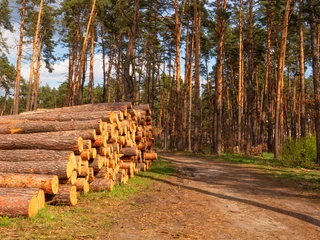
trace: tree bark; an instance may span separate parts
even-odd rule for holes
[[[73,152],[71,151],[59,151],[55,150],[35,149],[14,149],[12,150],[0,150],[0,161],[14,162],[33,161],[72,161],[74,162],[75,157]]]
[[[44,112],[32,114],[24,114],[16,116],[5,116],[0,119],[0,124],[5,123],[9,123],[13,121],[21,120],[38,121],[82,121],[97,120],[102,119],[100,120],[105,121],[111,123],[118,122],[117,117],[115,113],[111,111],[100,111],[90,112],[90,114],[85,111],[81,112],[65,112],[51,111],[49,112]]]
[[[8,194],[8,192],[7,191],[5,195],[1,194],[1,192],[3,188],[0,188],[0,216],[16,217],[20,216],[31,217],[35,216],[38,212],[39,211],[38,202],[37,196],[33,194],[18,195],[12,194]],[[7,188],[4,189],[8,190]]]
[[[23,43],[24,31],[25,12],[26,6],[26,0],[23,0],[21,6],[21,16],[20,31],[19,44],[17,57],[16,78],[15,85],[13,109],[13,114],[16,115],[17,115],[19,111],[19,107],[20,87],[21,70],[22,54]]]
[[[11,134],[13,135],[5,134],[0,134],[0,149],[4,150],[7,149],[42,149],[55,150],[76,151],[83,151],[83,141],[81,137],[73,136],[62,136],[64,137],[56,136],[51,136],[51,133],[36,133],[34,134]]]
[[[59,184],[59,180],[57,176],[55,175],[30,174],[5,173],[4,173],[0,172],[0,187],[13,188],[37,188],[41,189],[46,193],[51,194],[55,194],[58,192]]]
[[[241,0],[240,0],[239,13],[239,61],[238,66],[239,64],[238,81],[238,94],[237,98],[238,102],[238,112],[237,127],[238,125],[237,134],[237,143],[239,152],[243,151],[242,150],[242,128],[243,108],[243,94],[244,74],[244,70],[243,49],[243,13],[242,9],[243,5],[243,1]]]
[[[65,122],[49,121],[23,121],[25,120],[12,121],[11,123],[3,124],[0,123],[0,134],[14,134],[18,133],[19,134],[33,133],[48,132],[55,132],[71,130],[83,130],[94,129],[97,134],[101,134],[102,130],[102,123],[101,119],[96,119],[98,120],[76,121]]]
[[[246,154],[247,156],[251,155],[251,147],[253,143],[253,133],[254,129],[253,116],[254,92],[253,81],[254,62],[253,54],[254,50],[253,41],[253,0],[249,0],[249,37],[248,68],[248,77],[247,98],[247,107],[246,116],[247,120],[246,143]]]
[[[125,101],[128,101],[133,102],[134,100],[134,94],[135,88],[134,90],[133,74],[135,73],[130,74],[130,68],[131,62],[133,58],[135,48],[137,32],[138,32],[139,11],[140,7],[140,0],[134,0],[134,14],[131,28],[131,32],[129,42],[126,50],[125,61],[123,66],[124,68],[124,93]]]
[[[281,35],[281,40],[278,59],[277,82],[276,108],[275,117],[275,141],[274,139],[275,146],[274,153],[274,157],[277,158],[279,157],[280,143],[281,145],[280,137],[281,133],[280,132],[282,124],[281,120],[283,100],[284,75],[284,68],[286,52],[286,45],[288,29],[288,25],[290,12],[290,8],[291,0],[286,0],[285,14],[283,20],[282,30]]]
[[[61,185],[60,184],[58,193],[55,195],[46,195],[46,201],[47,201],[52,204],[57,205],[68,205],[72,206],[76,205],[78,201],[77,196],[77,191],[76,186],[70,185]]]
[[[317,22],[316,13],[314,12],[316,8],[313,5],[312,1],[310,0],[308,1],[309,9],[310,12],[309,15],[310,21],[309,19],[311,39],[312,61],[312,76],[314,89],[315,111],[315,126],[316,135],[317,157],[317,161],[320,165],[320,87],[319,64],[319,30]]]
[[[217,15],[217,53],[216,76],[216,102],[215,117],[216,115],[215,122],[216,120],[215,127],[215,139],[214,143],[215,147],[214,149],[214,153],[219,156],[222,154],[222,127],[223,129],[222,122],[222,106],[223,84],[223,50],[225,34],[226,22],[226,17],[221,13]],[[226,0],[218,0],[218,9],[222,12],[226,11],[227,4]]]
[[[107,190],[112,191],[113,187],[114,187],[114,183],[112,179],[100,178],[95,178],[93,182],[90,183],[90,190],[94,192]]]
[[[96,0],[92,0],[91,12],[90,13],[87,25],[86,32],[82,45],[82,47],[79,62],[80,60],[79,68],[77,72],[76,73],[76,77],[75,79],[76,81],[74,85],[74,101],[75,105],[78,105],[82,103],[81,79],[82,79],[84,71],[86,53],[88,45],[88,41],[92,26],[92,24],[95,14],[95,10]]]
[[[29,76],[29,80],[27,96],[26,109],[26,111],[30,111],[31,110],[31,106],[32,100],[31,102],[31,97],[33,90],[35,87],[33,83],[33,82],[35,75],[35,59],[37,58],[38,40],[39,30],[41,22],[43,6],[44,0],[41,0],[40,3],[38,17],[37,21],[36,26],[35,32],[33,40],[33,50],[32,54],[31,61]]]
[[[303,7],[303,0],[300,0],[299,19],[300,19],[299,30],[299,46],[300,51],[299,58],[300,78],[300,135],[302,138],[306,137],[306,117],[305,98],[305,67],[304,46],[304,36],[303,29],[304,31],[303,24],[303,19],[302,15]]]
[[[200,105],[200,52],[200,46],[201,24],[201,0],[199,0],[194,3],[194,7],[195,29],[195,72],[194,93],[194,136],[193,151],[197,153],[200,151],[200,133],[201,119],[200,114],[201,116]]]
[[[73,169],[75,168],[74,164],[70,161],[48,161],[50,162],[42,161],[34,161],[14,162],[10,162],[0,161],[0,166],[1,172],[6,173],[14,173],[29,174],[31,173],[38,174],[57,175],[59,179],[67,179],[71,177]]]

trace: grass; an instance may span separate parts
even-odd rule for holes
[[[99,192],[90,192],[80,198],[77,205],[72,207],[68,206],[54,206],[48,205],[38,213],[35,217],[31,218],[17,217],[18,218],[0,217],[0,239],[59,239],[63,240],[80,239],[95,239],[105,235],[111,228],[119,211],[125,199],[127,199],[150,187],[153,181],[150,177],[155,178],[164,178],[169,176],[175,171],[170,162],[160,159],[154,162],[147,172],[142,172],[131,178],[127,184],[115,186],[112,192],[107,191]]]

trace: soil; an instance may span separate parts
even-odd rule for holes
[[[163,157],[171,161],[178,169],[175,175],[165,179],[156,179],[151,187],[129,198],[113,209],[109,216],[113,220],[110,227],[111,231],[107,233],[107,239],[128,239],[132,240],[145,239],[245,239],[277,239],[304,240],[320,239],[320,198],[319,194],[286,187],[267,177],[253,166],[227,163],[194,158],[171,153],[158,153]]]

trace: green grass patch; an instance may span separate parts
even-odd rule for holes
[[[0,215],[0,227],[7,226],[11,225],[10,224],[10,221],[8,217],[5,216],[1,217]]]
[[[146,175],[150,177],[158,178],[162,178],[167,177],[175,173],[176,169],[175,168],[170,161],[165,160],[161,158],[160,157],[157,161],[153,161],[153,163],[151,167],[149,168],[147,172],[143,172],[140,174],[145,175]]]

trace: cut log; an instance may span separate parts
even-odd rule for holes
[[[25,174],[7,173],[0,173],[0,187],[21,188],[37,188],[42,189],[45,193],[52,194],[56,194],[58,191],[59,184],[59,180],[57,176],[55,175],[29,174]]]
[[[101,158],[100,155],[97,154],[95,159],[94,160],[90,160],[89,165],[91,167],[93,167],[94,171],[97,172],[103,167],[104,163],[104,159]]]
[[[106,166],[103,166],[97,173],[95,176],[95,178],[109,178],[110,174],[108,173],[112,170]]]
[[[59,112],[70,112],[75,113],[80,112],[86,112],[86,111],[90,112],[97,111],[122,111],[133,108],[132,107],[132,103],[130,102],[110,102],[106,103],[102,103],[88,104],[80,105],[69,107],[65,107],[52,109],[48,109],[40,111],[26,112],[24,114],[35,114],[40,113]],[[22,115],[24,115],[23,114],[19,114]]]
[[[59,179],[59,184],[69,184],[74,185],[76,180],[77,180],[78,175],[77,171],[74,170],[72,173],[70,178],[68,179]]]
[[[69,160],[70,161],[74,161],[74,153],[71,151],[46,150],[43,149],[15,149],[11,150],[0,150],[0,161],[9,161],[7,162],[24,161],[65,161]]]
[[[90,151],[90,159],[95,159],[95,158],[97,154],[97,149],[95,148],[91,148]]]
[[[54,111],[46,112],[31,114],[16,115],[8,116],[2,116],[0,119],[0,123],[8,123],[13,122],[18,120],[41,121],[81,121],[96,120],[100,120],[112,123],[118,121],[117,116],[113,111],[93,111],[93,112],[89,110],[91,114],[83,114],[83,112],[64,112]]]
[[[92,181],[93,182],[95,177],[94,176],[94,169],[91,167],[89,167],[88,184],[89,182],[89,185]]]
[[[14,196],[35,196],[37,201],[37,206],[34,206],[34,211],[37,211],[41,209],[45,206],[45,195],[43,190],[38,188],[0,188],[0,196],[9,196],[7,197]]]
[[[137,163],[136,169],[140,169],[142,171],[146,171],[147,169],[147,167],[145,163]]]
[[[92,147],[106,147],[107,145],[107,136],[105,135],[99,135],[97,136],[95,141],[92,141]]]
[[[157,160],[157,153],[146,153],[145,151],[144,155],[144,159],[147,160]]]
[[[89,176],[89,167],[87,166],[80,166],[80,168],[78,170],[78,176],[82,177],[86,177]]]
[[[55,150],[76,151],[83,151],[83,143],[81,137],[71,136],[52,136],[51,133],[36,133],[34,134],[0,134],[0,149],[4,150],[7,149],[42,149]]]
[[[4,124],[0,124],[0,134],[17,134],[15,133],[23,134],[29,133],[52,132],[66,131],[75,130],[82,130],[95,129],[98,135],[102,132],[102,119],[97,120],[79,121],[69,121],[65,122],[51,121],[36,121],[18,120],[11,123]]]
[[[74,185],[76,186],[77,191],[81,191],[85,194],[89,192],[90,188],[88,181],[84,178],[78,178],[75,183]]]
[[[42,161],[36,161],[14,162],[8,162],[0,161],[0,166],[1,172],[8,173],[27,173],[27,174],[31,173],[40,174],[57,175],[59,179],[67,179],[72,176],[71,175],[74,168],[73,162],[69,161],[52,161],[48,162]]]
[[[145,111],[146,113],[144,114],[151,115],[151,110],[149,104],[139,104],[141,105],[136,105],[132,107],[132,108],[138,112],[140,112]]]
[[[97,150],[96,154],[99,154],[101,156],[107,156],[107,153],[109,152],[106,152],[111,150],[107,147],[98,147],[100,148],[96,148],[96,152]]]
[[[85,149],[81,152],[80,156],[83,161],[88,161],[90,158],[90,150],[92,149]]]
[[[0,216],[16,217],[20,216],[31,217],[35,216],[38,212],[39,210],[38,205],[38,201],[37,196],[31,195],[24,195],[26,196],[20,195],[0,195]]]
[[[147,150],[147,146],[145,142],[140,142],[137,144],[137,148],[142,151],[146,151]]]
[[[114,181],[110,179],[104,178],[95,178],[93,182],[90,183],[90,190],[94,192],[107,190],[112,191],[114,186]]]
[[[124,155],[125,156],[137,156],[138,154],[138,149],[135,147],[124,147],[126,148],[122,148],[120,151],[120,153]]]
[[[60,184],[58,193],[55,195],[46,195],[46,201],[51,204],[58,205],[68,205],[72,206],[76,205],[78,201],[77,196],[76,186],[70,185],[61,185]]]

